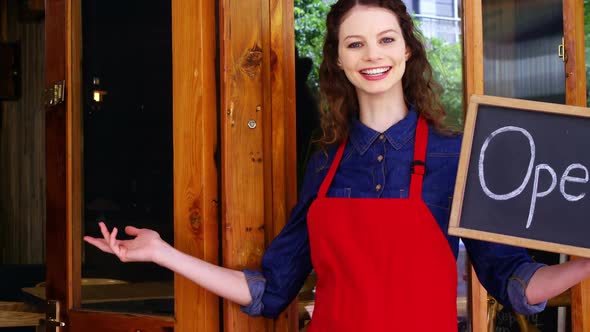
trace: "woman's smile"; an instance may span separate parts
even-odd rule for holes
[[[367,80],[373,81],[378,80],[380,80],[384,78],[388,75],[392,68],[391,66],[386,66],[384,67],[380,67],[368,68],[360,70],[359,73]]]

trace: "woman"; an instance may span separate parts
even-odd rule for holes
[[[333,5],[328,15],[324,57],[320,70],[321,91],[326,105],[322,120],[324,150],[313,157],[309,163],[299,201],[285,227],[263,256],[262,271],[236,271],[216,266],[179,252],[161,240],[155,231],[126,227],[126,233],[136,237],[128,241],[118,241],[116,227],[110,234],[104,223],[100,225],[104,239],[85,237],[86,241],[106,252],[115,254],[123,261],[152,261],[187,277],[207,289],[242,306],[247,314],[275,317],[293,300],[313,266],[318,277],[314,315],[309,331],[456,331],[456,263],[458,239],[447,235],[448,210],[456,176],[461,137],[450,133],[442,124],[444,113],[439,102],[424,48],[402,0],[342,0]],[[534,263],[523,249],[466,239],[465,244],[480,280],[490,293],[506,306],[526,314],[542,311],[547,299],[560,293],[590,275],[590,260],[582,259],[555,266]]]

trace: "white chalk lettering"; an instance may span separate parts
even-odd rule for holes
[[[478,166],[478,174],[481,187],[487,196],[495,200],[508,200],[516,197],[521,194],[528,184],[531,177],[535,160],[535,153],[536,149],[534,139],[528,131],[522,128],[513,126],[505,126],[493,132],[485,139],[480,152]],[[514,132],[524,135],[528,140],[530,148],[530,158],[526,174],[522,182],[517,188],[510,192],[505,194],[500,194],[492,192],[487,185],[485,177],[484,167],[485,155],[487,149],[492,140],[500,134]],[[532,192],[528,216],[526,224],[526,229],[531,227],[535,211],[537,200],[550,194],[557,187],[557,175],[554,169],[547,164],[543,163],[535,166]],[[562,195],[567,201],[574,202],[579,200],[585,197],[586,193],[582,193],[575,195],[567,193],[565,188],[566,182],[577,183],[588,183],[589,179],[589,174],[588,170],[585,166],[578,163],[575,163],[568,166],[562,175],[559,184],[560,191]],[[542,170],[545,170],[551,177],[551,183],[548,188],[543,191],[539,187],[539,178]],[[574,176],[570,175],[571,171],[578,169],[583,170],[583,176]]]
[[[535,146],[534,141],[529,132],[522,128],[513,126],[507,126],[496,130],[487,137],[481,149],[478,167],[479,169],[479,178],[481,186],[487,196],[496,200],[507,200],[518,196],[525,188],[531,176],[535,157]],[[486,149],[493,138],[499,134],[508,132],[520,132],[527,138],[529,142],[531,155],[526,175],[520,186],[511,192],[506,194],[496,194],[491,191],[486,184],[484,174],[484,161]]]
[[[562,176],[560,183],[560,190],[562,194],[565,199],[572,202],[577,201],[581,199],[585,196],[585,193],[576,196],[565,193],[565,182],[567,181],[577,183],[587,183],[589,179],[588,169],[584,166],[578,163],[571,165],[567,167]],[[582,169],[584,172],[584,178],[574,177],[568,175],[574,169]]]
[[[543,197],[547,195],[554,190],[557,180],[556,174],[554,170],[550,166],[546,164],[541,164],[536,166],[535,171],[535,175],[533,185],[533,192],[527,221],[526,226],[527,230],[530,227],[534,213],[537,197]],[[543,192],[539,193],[538,190],[538,182],[539,174],[541,169],[544,169],[548,171],[552,177],[552,182],[549,188]]]

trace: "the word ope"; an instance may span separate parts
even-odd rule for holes
[[[535,141],[529,132],[522,128],[514,126],[505,126],[494,131],[487,137],[483,144],[479,155],[478,170],[479,180],[482,188],[486,195],[495,200],[508,200],[516,197],[522,193],[529,182],[534,170],[533,188],[526,227],[527,229],[531,226],[536,204],[538,198],[544,197],[551,193],[557,186],[557,176],[555,170],[547,164],[540,164],[535,166]],[[491,191],[487,186],[484,173],[484,163],[486,150],[493,139],[500,134],[511,132],[519,133],[523,135],[527,138],[530,148],[530,158],[526,174],[522,182],[517,188],[510,192],[505,194],[498,194]],[[577,195],[566,192],[566,182],[579,183],[587,183],[589,179],[588,170],[585,166],[578,163],[573,163],[566,168],[561,176],[559,183],[559,189],[563,197],[568,201],[573,202],[582,199],[586,193],[581,193]],[[552,181],[548,189],[540,192],[538,187],[539,181],[539,175],[544,169],[551,177]],[[581,169],[584,175],[583,177],[574,176],[569,173],[577,169]]]

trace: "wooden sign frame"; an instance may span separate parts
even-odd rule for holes
[[[450,235],[476,239],[541,250],[586,257],[590,257],[590,249],[552,242],[543,241],[471,229],[461,225],[461,216],[463,209],[464,198],[475,130],[475,126],[478,115],[479,105],[495,106],[518,110],[532,111],[574,116],[586,118],[590,118],[590,113],[588,108],[508,98],[477,95],[471,95],[465,122],[464,133],[452,206],[448,231]]]

